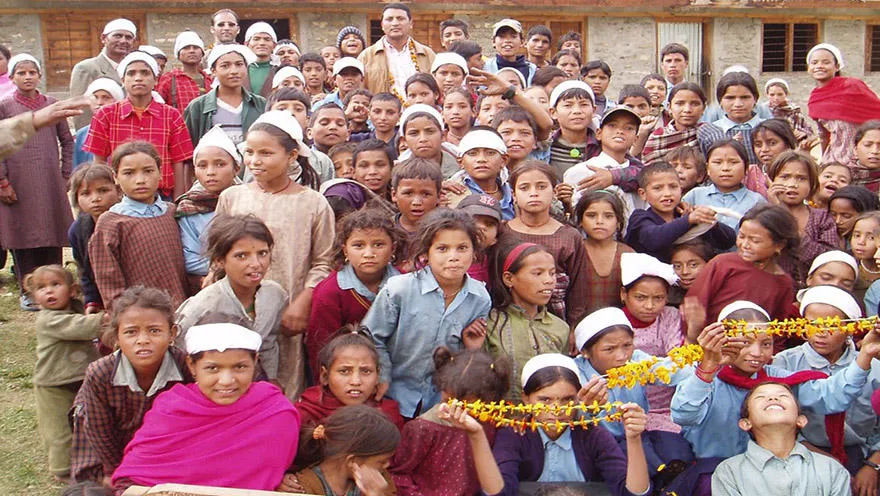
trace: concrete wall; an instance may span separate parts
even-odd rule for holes
[[[210,19],[208,15],[202,14],[170,14],[148,13],[146,17],[146,39],[150,40],[148,44],[156,46],[165,52],[168,57],[168,63],[165,71],[170,71],[174,67],[180,66],[173,51],[174,44],[176,37],[180,32],[188,30],[197,31],[206,45],[212,44],[213,38],[210,32]]]
[[[302,52],[317,51],[322,47],[328,45],[335,45],[338,32],[343,27],[349,25],[357,26],[362,31],[369,42],[369,28],[366,14],[335,14],[329,15],[325,13],[297,13],[298,25],[298,42]]]
[[[634,17],[621,18],[613,17],[590,17],[588,24],[587,57],[585,61],[600,59],[608,63],[612,70],[613,75],[606,93],[607,97],[616,100],[621,87],[626,84],[638,84],[643,76],[653,71],[656,66],[656,58],[658,50],[656,46],[656,24],[652,18]]]
[[[17,53],[29,53],[39,60],[42,64],[44,60],[40,18],[37,14],[16,14],[14,15],[0,15],[0,43],[8,47],[13,55]],[[45,82],[40,86],[45,89]]]

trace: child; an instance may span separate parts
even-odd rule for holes
[[[330,76],[333,76],[330,73],[336,62],[342,58],[342,53],[338,46],[332,45],[323,46],[319,51],[320,55],[323,59],[327,68],[328,74],[328,81],[325,82],[325,87],[326,89],[329,85],[331,90],[335,87],[335,83]]]
[[[579,51],[564,49],[557,52],[554,56],[551,61],[552,64],[566,73],[570,79],[575,79],[579,77],[579,72],[581,65],[581,56]]]
[[[401,495],[499,494],[505,485],[493,457],[487,431],[492,435],[494,431],[483,427],[460,406],[452,407],[445,402],[451,398],[466,401],[499,401],[507,389],[510,378],[510,367],[505,358],[492,359],[487,353],[469,350],[453,354],[447,347],[440,347],[433,353],[434,382],[442,394],[442,402],[405,425],[400,446],[394,456],[390,470]]]
[[[880,278],[880,269],[875,260],[874,255],[878,249],[874,233],[880,229],[880,212],[872,211],[858,216],[853,225],[852,232],[849,238],[852,254],[859,263],[859,276],[853,291],[859,299],[863,299],[866,291],[871,284]]]
[[[362,141],[371,137],[371,131],[368,123],[370,103],[373,94],[368,90],[361,88],[353,90],[347,94],[343,100],[343,106],[349,126],[350,140],[356,142]]]
[[[527,91],[532,88],[540,87],[547,96],[547,100],[549,104],[549,95],[555,87],[571,77],[564,71],[551,62],[550,65],[545,66],[538,69],[532,81],[532,85],[527,90]]]
[[[786,150],[793,150],[797,149],[797,141],[788,123],[780,119],[768,119],[758,124],[751,132],[751,136],[754,154],[757,156],[761,172],[766,172],[777,157]]]
[[[462,56],[452,52],[441,52],[436,55],[431,67],[431,72],[444,97],[452,90],[458,88],[464,89],[465,79],[469,72],[467,62]]]
[[[526,83],[523,74],[518,70],[512,67],[505,67],[498,70],[496,74],[498,78],[516,89],[521,91],[526,88]]]
[[[754,386],[742,402],[738,427],[749,433],[750,439],[745,453],[734,456],[719,464],[712,477],[712,494],[720,496],[737,496],[751,494],[796,494],[817,493],[839,496],[851,495],[850,477],[842,466],[831,458],[811,451],[797,440],[803,427],[813,425],[801,412],[800,406],[789,385],[769,382]]]
[[[278,68],[275,73],[272,80],[272,91],[273,93],[281,88],[289,87],[300,91],[304,91],[305,85],[305,77],[297,67],[290,65],[285,65]]]
[[[683,196],[682,200],[692,206],[698,206],[721,207],[730,209],[740,214],[744,214],[755,206],[766,201],[761,195],[746,188],[743,183],[748,167],[748,157],[745,147],[738,141],[731,139],[723,139],[711,145],[707,153],[707,172],[712,185],[696,187]],[[721,215],[719,220],[732,228],[737,229],[737,219],[729,215]]]
[[[849,168],[843,165],[835,163],[829,163],[819,167],[819,187],[809,202],[810,206],[827,210],[830,198],[836,191],[852,183],[852,174]]]
[[[560,39],[558,43],[558,48],[560,51],[565,50],[571,50],[579,54],[582,53],[582,38],[580,33],[573,31],[567,31]]]
[[[423,219],[411,259],[417,271],[389,279],[362,322],[372,333],[379,354],[381,381],[377,397],[381,398],[386,392],[400,404],[401,415],[412,419],[441,401],[440,392],[427,381],[433,372],[429,358],[437,346],[444,345],[459,349],[480,349],[485,337],[485,319],[490,308],[491,299],[484,286],[470,278],[466,272],[473,261],[479,241],[479,234],[473,222],[466,213],[441,208]]]
[[[801,113],[801,108],[790,102],[789,97],[790,88],[787,82],[780,78],[770,78],[764,85],[764,92],[768,99],[767,105],[774,118],[784,120],[789,124],[798,144],[796,148],[803,150],[809,150],[817,143],[818,139],[814,125]]]
[[[453,88],[446,91],[443,99],[442,114],[446,127],[445,141],[454,145],[458,145],[465,134],[470,130],[473,118],[473,102],[468,91],[462,88]]]
[[[379,381],[379,366],[378,355],[373,341],[352,324],[345,324],[321,349],[312,365],[317,371],[317,385],[307,388],[297,402],[297,407],[300,412],[303,426],[318,425],[326,422],[327,418],[340,408],[350,405],[367,405],[382,412],[399,430],[403,429],[403,422],[397,402],[389,398],[375,399]]]
[[[122,88],[115,80],[107,77],[100,77],[90,83],[84,95],[89,98],[92,114],[105,105],[114,103],[125,98]],[[81,164],[94,161],[94,155],[82,149],[89,130],[91,125],[87,125],[78,129],[75,134],[75,139],[73,155],[73,168],[74,172]]]
[[[871,371],[863,390],[846,411],[846,434],[843,440],[848,456],[847,466],[859,487],[877,477],[876,473],[870,465],[879,455],[875,454],[878,450],[876,417],[871,407],[871,393],[880,386],[880,363],[872,362]],[[790,370],[815,370],[830,375],[842,372],[856,358],[857,352],[851,338],[840,332],[821,332],[810,337],[808,343],[781,352],[774,357],[773,365]],[[803,292],[800,308],[801,316],[814,322],[818,318],[838,317],[844,320],[862,318],[862,312],[859,304],[849,291],[833,286],[814,286]],[[807,442],[830,455],[831,444],[823,428],[824,418],[808,411],[806,415],[808,422],[802,433]]]
[[[837,250],[832,250],[819,255],[814,260],[810,268],[806,282],[808,287],[823,285],[832,285],[848,291],[852,291],[856,281],[858,273],[858,262],[850,255],[844,252]]]
[[[651,114],[651,95],[645,88],[639,85],[629,84],[623,86],[620,91],[618,99],[620,105],[628,108],[634,112],[639,116],[641,121],[638,130],[637,138],[629,151],[635,156],[639,156],[650,134],[654,129],[663,124],[658,124],[657,117]]]
[[[855,154],[857,161],[856,167],[854,167],[853,174],[855,178],[854,184],[862,185],[876,194],[880,189],[880,120],[872,120],[861,125],[858,129],[855,136]]]
[[[530,85],[537,68],[533,63],[529,62],[525,55],[521,54],[523,46],[523,27],[519,21],[507,18],[496,22],[493,26],[493,46],[497,52],[496,56],[487,60],[485,66],[485,72],[496,73],[501,69],[508,67],[515,69],[520,72],[525,81],[525,86]]]
[[[422,73],[417,73],[407,79],[405,86],[406,106],[417,104],[422,104],[437,108],[443,94],[440,89],[436,80],[430,74]]]
[[[667,300],[668,305],[678,307],[683,304],[685,295],[703,268],[715,255],[715,250],[704,241],[698,238],[681,243],[676,243],[671,250],[670,262],[679,279],[678,284],[670,288]],[[681,306],[682,312],[687,316],[688,306]],[[688,342],[693,343],[689,336]]]
[[[400,133],[407,146],[409,154],[400,156],[405,159],[411,156],[431,160],[440,166],[444,179],[447,179],[460,169],[456,158],[442,147],[443,133],[444,126],[442,116],[434,107],[423,104],[414,104],[406,108],[401,118]]]
[[[304,428],[298,455],[311,451],[320,462],[293,475],[301,491],[311,494],[332,496],[347,494],[355,494],[367,496],[381,496],[395,493],[396,489],[386,469],[401,440],[400,432],[384,415],[367,406],[343,406],[325,419],[322,424]],[[284,481],[278,489],[287,492]],[[290,476],[285,476],[285,483]]]
[[[425,215],[434,210],[439,204],[443,178],[439,168],[434,162],[419,158],[410,158],[399,163],[394,169],[391,182],[391,197],[399,212],[395,222],[400,228],[411,235],[417,232]]]
[[[667,82],[665,78],[659,74],[655,73],[651,73],[643,77],[639,84],[649,92],[651,108],[649,114],[656,118],[661,118],[664,126],[671,120],[671,115],[665,105],[668,93]]]
[[[513,242],[500,247],[498,255],[494,261],[492,288],[493,308],[489,314],[486,339],[484,349],[494,357],[504,356],[510,361],[513,377],[520,375],[522,368],[528,360],[543,353],[568,353],[570,329],[564,321],[548,311],[547,306],[556,284],[555,271],[556,265],[552,255],[542,246],[529,243]],[[504,399],[515,404],[521,401],[521,384],[511,380],[510,388],[504,395]]]
[[[354,179],[353,153],[358,144],[350,142],[346,142],[335,145],[329,150],[327,154],[333,162],[334,168],[334,177],[339,178]]]
[[[514,216],[513,194],[510,186],[501,179],[501,174],[507,165],[508,161],[507,149],[502,138],[493,128],[484,126],[475,126],[462,139],[458,147],[459,155],[458,162],[464,173],[455,177],[453,181],[465,186],[467,191],[462,195],[448,194],[448,207],[453,208],[466,196],[474,194],[491,196],[500,203],[502,214],[502,220],[511,220]]]
[[[352,179],[364,185],[377,197],[387,200],[391,198],[389,186],[392,178],[392,162],[388,147],[383,141],[376,139],[361,141],[354,149],[352,156],[352,162],[353,168]]]
[[[209,312],[221,312],[240,319],[261,336],[262,342],[259,352],[259,364],[269,381],[277,381],[279,358],[278,334],[282,315],[288,303],[288,294],[276,281],[263,280],[271,264],[274,241],[268,227],[254,216],[235,216],[223,215],[213,219],[206,234],[207,245],[206,256],[212,267],[214,282],[186,301],[177,309],[175,317],[179,334],[178,341],[183,341],[189,328],[196,324]]]
[[[175,305],[182,303],[186,296],[186,284],[183,251],[178,225],[174,218],[176,207],[160,199],[158,194],[161,158],[155,148],[147,142],[136,141],[117,146],[110,159],[117,183],[123,194],[123,199],[98,218],[94,233],[89,242],[89,255],[104,307],[110,309],[114,301],[126,288],[140,284],[167,290]]]
[[[306,80],[304,91],[310,98],[312,103],[322,100],[326,95],[325,83],[328,78],[328,72],[326,63],[321,55],[317,53],[311,52],[302,55],[299,62],[300,68]]]
[[[348,125],[346,117],[342,107],[334,103],[327,103],[315,109],[310,118],[308,130],[308,137],[312,142],[312,147],[317,150],[323,153],[327,153],[331,147],[347,141],[349,137]]]
[[[880,201],[877,196],[862,186],[851,185],[843,187],[833,193],[829,199],[827,208],[835,222],[839,238],[848,245],[853,225],[857,217],[862,213],[876,210],[880,210]]]
[[[68,236],[74,259],[77,264],[86,313],[90,314],[103,308],[103,304],[95,280],[94,273],[88,251],[88,243],[94,231],[97,219],[121,198],[119,187],[115,184],[113,170],[102,164],[86,164],[74,171],[70,181],[70,196],[71,204],[77,207],[78,217],[71,225],[68,231]]]
[[[301,91],[289,88],[280,88],[269,96],[266,106],[266,110],[283,110],[294,116],[302,129],[307,129],[311,115],[311,104],[307,95]],[[289,172],[299,184],[309,187],[316,188],[322,183],[328,181],[334,177],[334,168],[332,160],[324,153],[311,146],[308,156],[308,162],[312,171],[302,169],[298,166],[291,168]],[[249,177],[249,170],[244,170],[244,176]]]
[[[184,251],[185,268],[189,282],[189,294],[195,294],[201,287],[202,278],[208,274],[208,259],[203,256],[203,245],[202,238],[213,218],[220,193],[235,183],[240,167],[241,157],[234,143],[218,125],[206,133],[194,150],[194,169],[197,182],[189,191],[177,199],[176,215],[180,229],[180,236]]]
[[[840,245],[833,219],[826,211],[809,207],[805,202],[818,188],[818,175],[815,163],[810,156],[802,152],[790,150],[781,153],[772,163],[767,171],[767,177],[772,181],[767,193],[771,204],[782,206],[790,211],[798,223],[799,247],[792,255],[782,260],[781,267],[791,275],[799,287],[803,287],[807,276],[806,272],[815,257],[824,252],[835,249]]]
[[[277,65],[278,67],[291,66],[295,67],[299,65],[299,60],[301,56],[301,51],[295,42],[289,39],[279,39],[273,51],[273,65]]]
[[[549,66],[549,62],[548,57],[551,50],[552,42],[552,32],[548,26],[544,25],[535,25],[530,28],[525,36],[528,60],[535,65],[538,69]]]
[[[73,220],[66,197],[67,181],[71,174],[74,142],[66,120],[61,120],[55,125],[38,130],[19,151],[4,158],[0,173],[0,246],[12,251],[15,275],[21,292],[20,307],[27,311],[38,311],[38,307],[24,290],[24,278],[39,266],[62,263],[62,247],[67,246],[67,230]],[[14,94],[0,103],[0,118],[5,119],[21,114],[42,109],[55,102],[54,98],[43,95],[38,89],[42,74],[40,65],[35,58],[27,54],[18,54],[9,60],[8,71],[16,87]]]
[[[469,71],[474,69],[483,70],[485,63],[483,57],[483,51],[481,45],[475,41],[468,39],[464,39],[451,43],[449,46],[449,51],[456,53],[463,57],[467,62]],[[472,90],[477,89],[469,83],[469,88]]]
[[[752,146],[752,138],[750,130],[756,127],[764,119],[755,112],[755,107],[759,99],[757,85],[753,77],[745,72],[734,71],[722,76],[718,83],[716,90],[716,97],[726,115],[713,123],[722,129],[729,138],[736,139],[744,145],[748,155],[748,164],[759,163]]]
[[[467,22],[459,19],[451,18],[453,19],[446,19],[440,23],[440,30],[441,44],[445,50],[451,50],[451,46],[457,42],[469,39],[469,27]]]
[[[638,343],[639,335],[645,331],[634,329],[626,311],[611,306],[596,311],[584,318],[575,329],[576,345],[579,353],[575,360],[581,382],[596,381],[611,368],[620,367],[628,361],[639,361],[652,359],[659,353],[645,352]],[[651,408],[655,415],[648,417],[647,424],[651,426],[642,438],[650,476],[655,476],[663,464],[676,460],[688,462],[694,458],[688,443],[678,433],[680,428],[670,421],[669,404],[675,386],[693,373],[693,367],[688,366],[672,374],[668,385],[656,380],[649,380],[647,384],[638,384],[631,388],[619,387],[608,390],[609,402],[635,403],[645,411]],[[627,448],[624,437],[624,430],[619,424],[605,421],[601,425],[614,435],[626,454]],[[661,366],[669,366],[670,360],[660,359]]]
[[[538,129],[534,117],[519,106],[512,106],[497,113],[493,119],[492,126],[501,135],[508,150],[508,163],[507,168],[510,172],[528,159],[548,162],[550,155],[548,140],[540,141],[538,137]]]
[[[72,411],[73,445],[71,452],[72,478],[77,481],[92,480],[109,487],[111,476],[123,458],[124,449],[142,423],[144,415],[150,408],[156,396],[177,383],[191,380],[185,364],[185,356],[181,349],[171,346],[176,330],[174,323],[174,308],[166,292],[156,289],[137,286],[125,289],[114,305],[109,334],[104,336],[116,342],[118,349],[110,355],[96,360],[88,366],[82,387],[76,397]]]
[[[556,286],[548,306],[550,311],[573,326],[584,316],[589,293],[589,280],[587,276],[587,253],[582,242],[582,236],[577,230],[554,219],[549,213],[557,180],[556,171],[547,164],[536,161],[526,161],[511,173],[509,181],[518,207],[517,216],[506,224],[501,230],[501,241],[510,238],[542,245],[553,255],[556,262]]]
[[[359,324],[364,318],[380,290],[384,287],[389,278],[401,273],[391,264],[402,259],[406,248],[402,234],[383,210],[369,209],[357,211],[345,217],[339,225],[335,246],[334,267],[337,269],[315,287],[309,325],[305,337],[305,347],[313,378],[316,382],[321,374],[319,354],[331,339],[336,331],[347,324]]]
[[[556,171],[557,177],[561,179],[566,171],[571,167],[598,153],[591,153],[590,144],[596,142],[595,134],[591,127],[593,122],[594,108],[594,98],[592,90],[587,84],[580,81],[566,81],[555,88],[550,98],[550,115],[558,122],[560,130],[552,137],[550,164]]]
[[[664,157],[665,161],[674,167],[678,175],[682,190],[682,195],[686,194],[695,187],[702,185],[705,181],[707,177],[707,170],[705,157],[698,147],[686,146],[680,146],[667,153]]]
[[[49,470],[57,482],[68,482],[70,475],[70,452],[72,435],[67,414],[82,383],[87,365],[100,357],[92,341],[99,336],[103,314],[82,315],[82,303],[76,299],[79,294],[79,285],[75,283],[72,274],[59,265],[37,267],[24,281],[27,289],[41,309],[35,324],[37,358],[33,380],[36,398],[38,429],[44,445],[48,450]]]
[[[595,108],[596,115],[604,115],[607,109],[615,107],[618,104],[609,98],[606,98],[605,93],[610,83],[612,72],[610,66],[605,62],[601,60],[594,60],[586,63],[580,70],[581,79],[589,84],[594,94]]]
[[[565,482],[585,482],[593,480],[604,480],[613,495],[628,495],[647,494],[651,487],[642,439],[647,417],[642,408],[633,402],[619,407],[623,414],[623,428],[628,454],[624,455],[611,433],[601,428],[576,428],[563,425],[562,429],[547,425],[535,431],[527,430],[522,435],[509,427],[499,429],[493,447],[493,452],[504,479],[504,495],[516,496],[520,481]],[[532,358],[523,367],[521,377],[524,403],[561,406],[578,401],[578,393],[581,388],[578,367],[572,359],[562,354],[546,353]],[[556,415],[548,412],[536,415],[535,420],[542,422],[567,422],[575,416],[564,411]]]
[[[708,156],[708,151],[714,142],[724,139],[726,135],[723,130],[716,125],[700,121],[706,107],[707,99],[701,87],[695,83],[686,82],[675,85],[669,92],[668,105],[672,118],[665,126],[655,129],[649,137],[642,151],[642,160],[647,164],[663,159],[668,152],[680,146],[698,146],[703,154]]]
[[[468,274],[476,280],[486,283],[487,289],[491,290],[492,286],[490,266],[494,263],[496,257],[498,236],[502,220],[502,210],[500,204],[494,197],[483,194],[472,194],[464,197],[455,208],[471,215],[481,235],[480,249],[485,255],[474,262],[468,270]]]
[[[475,124],[485,126],[490,125],[497,113],[511,106],[510,102],[502,98],[500,94],[491,94],[489,95],[481,94],[476,101],[476,107]]]
[[[298,163],[304,168],[308,165],[305,158],[308,150],[302,141],[302,131],[295,118],[282,111],[271,111],[262,115],[247,133],[244,156],[245,164],[256,178],[253,183],[231,187],[222,193],[218,202],[217,214],[243,215],[254,214],[268,226],[275,242],[272,252],[274,262],[264,275],[266,279],[278,282],[290,296],[290,302],[282,317],[282,334],[279,338],[279,367],[278,380],[290,398],[297,396],[304,384],[304,361],[300,334],[307,329],[313,289],[330,272],[334,234],[333,214],[326,199],[318,192],[295,183],[288,175],[288,167]],[[302,219],[293,224],[290,219]]]
[[[400,118],[402,104],[399,99],[391,93],[380,93],[375,95],[370,102],[369,117],[374,129],[374,138],[381,140],[386,144],[390,144],[396,141],[397,135],[397,125]],[[396,159],[396,155],[392,158]]]
[[[590,290],[586,311],[590,313],[601,308],[617,305],[620,300],[620,261],[622,253],[629,253],[633,251],[629,246],[617,240],[622,236],[625,220],[622,203],[616,194],[603,190],[588,192],[581,197],[575,208],[574,219],[585,235],[583,242],[587,256],[587,274]]]
[[[725,224],[717,222],[716,213],[709,207],[697,206],[684,215],[680,215],[678,209],[681,202],[681,183],[676,171],[671,165],[662,162],[656,162],[641,170],[639,174],[639,196],[650,206],[646,209],[635,210],[630,218],[625,240],[635,251],[649,254],[664,261],[669,261],[674,242],[699,225],[703,231],[699,236],[716,250],[723,251],[732,247],[737,239],[734,230]]]
[[[737,252],[717,255],[701,270],[688,292],[688,297],[694,296],[705,310],[708,322],[714,322],[722,308],[734,301],[747,298],[766,309],[773,318],[783,319],[791,315],[791,303],[794,299],[794,284],[792,278],[777,265],[778,257],[797,247],[797,222],[787,210],[779,206],[760,205],[747,212],[740,222],[739,231],[736,242]],[[687,324],[702,327],[706,323],[692,323]]]

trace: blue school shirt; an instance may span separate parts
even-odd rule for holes
[[[738,427],[739,413],[748,391],[724,382],[716,376],[711,383],[706,383],[694,374],[679,384],[671,402],[671,415],[674,422],[682,426],[682,434],[691,444],[697,458],[721,457],[726,458],[745,452],[749,435]],[[810,410],[820,415],[845,411],[854,399],[860,395],[867,380],[869,372],[862,369],[853,361],[847,368],[825,380],[808,381],[793,388],[802,410]],[[785,377],[791,375],[792,371],[769,365],[763,368],[770,377]]]
[[[337,89],[324,97],[323,99],[316,102],[312,105],[311,111],[313,112],[322,106],[328,103],[333,103],[337,105],[344,110],[345,108],[342,100]]]
[[[454,351],[463,350],[462,330],[475,320],[487,317],[491,306],[491,299],[483,284],[467,276],[461,289],[449,306],[445,309],[444,294],[430,268],[426,267],[415,272],[392,277],[380,291],[362,323],[371,331],[379,357],[381,382],[390,383],[389,396],[398,401],[402,416],[410,418],[416,416],[417,406],[421,403],[421,412],[425,412],[440,401],[440,393],[432,382],[434,370],[432,357],[435,349],[443,345]]]
[[[637,383],[633,388],[619,387],[608,389],[608,402],[636,403],[647,413],[650,409],[646,387]],[[583,355],[579,355],[574,359],[579,371],[579,378],[582,384],[586,384],[594,376],[601,375]],[[694,366],[688,366],[672,374],[669,387],[674,387],[689,377],[693,376]],[[602,421],[601,425],[613,434],[616,440],[620,441],[624,439],[625,433],[621,422],[610,422]],[[650,359],[654,356],[637,349],[629,360],[635,362]],[[664,366],[671,369],[672,361],[667,358],[661,358],[654,367]],[[664,386],[664,382],[656,381],[648,384]]]
[[[878,315],[878,310],[880,310],[880,284],[876,281],[870,285],[865,294],[864,300],[865,314],[866,317],[870,317]]]
[[[514,218],[515,216],[513,196],[511,188],[509,184],[499,179],[497,183],[502,194],[502,198],[500,202],[502,213],[502,220],[508,221]],[[464,183],[471,192],[477,194],[486,194],[474,180],[466,173],[462,177]]]
[[[89,125],[77,130],[75,137],[75,143],[73,158],[73,169],[74,171],[81,165],[85,163],[94,161],[94,154],[84,151],[83,147],[91,125]]]
[[[578,464],[572,445],[571,429],[567,428],[560,437],[555,440],[550,439],[542,428],[538,430],[544,449],[544,466],[538,482],[587,482]]]
[[[758,164],[760,163],[754,151],[752,143],[751,132],[756,126],[766,119],[755,112],[751,119],[744,123],[738,123],[731,120],[725,115],[713,123],[722,129],[729,138],[734,138],[738,133],[741,134],[742,140],[741,142],[746,149],[749,159],[749,164]]]
[[[208,259],[203,255],[206,242],[201,238],[207,232],[208,226],[214,217],[216,212],[205,212],[192,215],[183,216],[177,219],[180,231],[180,235],[183,247],[184,260],[186,273],[202,276],[206,276],[208,272]]]
[[[361,296],[371,302],[375,300],[376,296],[358,277],[351,263],[346,263],[343,267],[337,274],[337,284],[342,291],[353,290]],[[390,277],[400,275],[400,273],[393,265],[388,264],[379,285],[380,289],[385,286]]]
[[[860,445],[865,457],[876,451],[880,451],[880,426],[871,404],[871,397],[874,390],[880,388],[880,362],[872,360],[866,383],[861,391],[846,411],[845,419],[844,442],[845,446]],[[836,363],[832,364],[818,353],[807,343],[782,351],[775,356],[773,365],[794,371],[809,370],[817,370],[832,376],[842,373],[855,361],[858,353],[852,341],[848,340],[845,351]],[[825,431],[824,418],[810,411],[804,411],[809,423],[800,432],[810,443],[830,449],[830,444]]]
[[[153,203],[148,204],[134,200],[129,197],[124,195],[121,201],[110,207],[109,211],[117,214],[140,218],[152,218],[164,215],[168,209],[168,205],[157,194]]]
[[[758,193],[748,190],[745,186],[741,186],[738,190],[727,193],[720,192],[713,183],[708,186],[696,187],[687,192],[681,200],[692,206],[711,206],[729,208],[743,215],[749,210],[758,204],[765,203],[766,199]],[[739,220],[725,215],[717,215],[719,221],[738,231]]]

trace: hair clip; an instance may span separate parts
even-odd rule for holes
[[[326,439],[325,429],[324,425],[319,425],[314,428],[312,435],[313,439],[318,440],[322,440]]]
[[[495,364],[493,363],[490,364],[490,369],[494,371],[495,369]]]

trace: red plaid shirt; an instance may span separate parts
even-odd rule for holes
[[[161,169],[162,176],[159,187],[159,192],[170,197],[173,193],[175,179],[172,164],[182,162],[191,158],[193,153],[193,146],[187,129],[180,112],[175,108],[152,101],[139,118],[130,101],[126,99],[104,106],[93,116],[90,127],[83,149],[98,156],[108,158],[116,147],[126,142],[137,140],[143,140],[149,142],[155,146],[162,160]]]
[[[167,104],[172,106],[177,109],[182,113],[191,101],[211,90],[212,78],[206,71],[200,70],[203,77],[204,85],[201,89],[197,82],[183,71],[183,69],[174,69],[174,70],[161,76],[155,89],[160,94]]]

